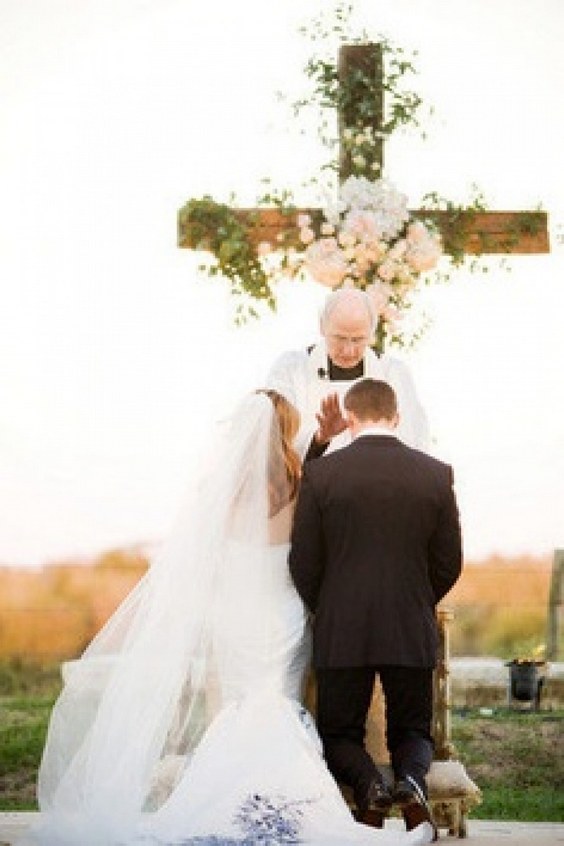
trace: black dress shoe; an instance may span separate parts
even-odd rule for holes
[[[393,802],[392,796],[389,790],[384,786],[383,782],[377,779],[373,779],[365,790],[356,790],[354,796],[356,805],[360,814],[364,815],[369,811],[374,811],[384,813],[389,810]]]
[[[438,831],[433,821],[429,805],[422,789],[413,778],[407,775],[404,779],[400,779],[395,783],[393,793],[393,800],[401,809],[408,832],[424,822],[428,822],[431,826],[433,830],[433,841],[438,840]]]
[[[409,777],[405,777],[396,781],[393,788],[393,799],[394,803],[401,807],[402,807],[420,799],[421,796],[424,799],[423,793],[415,781]]]

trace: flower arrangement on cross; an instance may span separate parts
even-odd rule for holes
[[[420,338],[422,328],[405,332],[401,321],[412,305],[414,294],[421,283],[451,278],[448,271],[436,271],[442,255],[455,267],[466,261],[468,253],[517,251],[521,240],[535,237],[546,223],[546,215],[530,212],[516,228],[514,222],[496,239],[474,227],[474,243],[468,247],[476,214],[486,211],[482,196],[476,196],[468,206],[456,206],[435,194],[426,196],[428,207],[414,213],[408,210],[407,199],[383,174],[383,141],[404,125],[419,126],[420,96],[405,87],[405,77],[415,72],[411,57],[383,38],[371,44],[365,31],[358,36],[350,34],[349,21],[353,6],[340,3],[328,30],[323,15],[304,30],[314,42],[341,41],[338,60],[326,53],[312,56],[304,71],[312,83],[313,94],[293,104],[295,114],[308,107],[317,108],[320,140],[332,156],[321,172],[338,178],[338,189],[323,185],[325,201],[320,209],[297,209],[290,191],[266,191],[255,209],[237,209],[234,195],[229,205],[218,203],[208,196],[189,200],[179,212],[179,244],[207,251],[212,258],[199,266],[211,276],[226,276],[237,299],[235,323],[259,316],[255,301],[276,309],[276,281],[282,277],[309,278],[331,289],[351,285],[365,290],[372,299],[378,318],[374,349],[382,353],[386,344],[404,345]],[[310,181],[319,186],[319,176]]]
[[[412,219],[407,208],[407,197],[396,189],[394,185],[384,178],[369,179],[364,176],[351,175],[342,183],[337,201],[323,210],[321,223],[316,226],[309,214],[298,214],[299,238],[305,249],[293,259],[298,272],[309,274],[312,279],[332,289],[340,287],[359,287],[369,295],[378,318],[377,336],[380,348],[386,338],[398,336],[398,329],[403,313],[409,306],[409,299],[417,284],[420,274],[434,268],[442,254],[441,238],[435,229],[422,221]]]

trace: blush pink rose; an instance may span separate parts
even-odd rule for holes
[[[315,234],[313,230],[307,226],[303,226],[300,230],[299,236],[300,240],[304,245],[311,244],[315,238]]]
[[[365,292],[371,301],[377,315],[381,315],[388,304],[391,291],[389,287],[385,284],[380,282],[375,282],[366,287]]]

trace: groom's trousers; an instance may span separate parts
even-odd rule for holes
[[[367,718],[373,694],[375,675],[379,676],[384,695],[386,719],[386,741],[395,778],[400,780],[408,775],[415,779],[426,795],[425,777],[430,767],[433,753],[431,730],[433,695],[433,668],[383,666],[370,667],[336,668],[317,668],[317,722],[328,766],[337,781],[363,792],[379,773],[374,762],[364,746]]]

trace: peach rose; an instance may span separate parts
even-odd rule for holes
[[[304,266],[314,279],[321,284],[331,288],[338,286],[346,276],[349,269],[348,263],[335,238],[324,238],[313,243],[308,247],[305,253]]]

